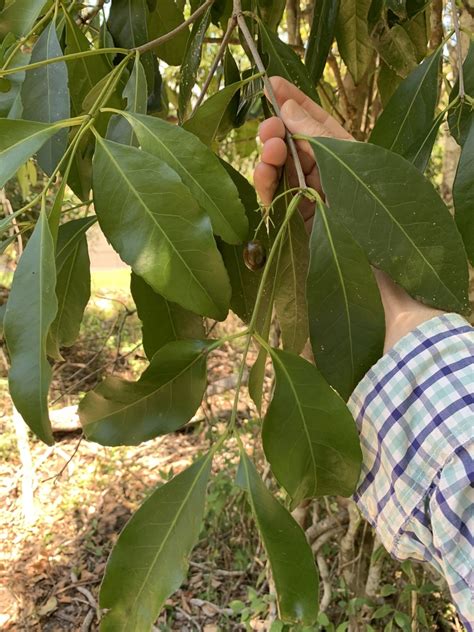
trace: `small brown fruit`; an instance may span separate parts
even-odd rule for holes
[[[266,250],[263,244],[258,240],[252,240],[247,243],[244,248],[243,255],[244,260],[245,264],[250,270],[255,271],[261,270],[264,266],[267,258],[266,254]]]

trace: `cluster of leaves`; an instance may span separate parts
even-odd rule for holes
[[[402,32],[411,34],[428,10],[425,2],[320,2],[314,14],[305,62],[276,34],[285,3],[260,0],[190,2],[192,29],[183,21],[184,2],[113,0],[108,17],[99,12],[82,25],[75,3],[10,0],[0,13],[0,108],[0,187],[33,155],[49,178],[41,194],[0,223],[1,231],[40,200],[42,211],[17,267],[5,311],[4,331],[11,362],[9,382],[13,402],[31,429],[47,444],[53,441],[48,411],[48,392],[52,372],[49,358],[61,359],[61,348],[74,344],[91,291],[86,232],[97,220],[106,238],[132,270],[131,289],[143,327],[143,345],[150,364],[136,383],[109,377],[81,401],[79,411],[86,438],[108,446],[136,444],[179,429],[191,419],[205,394],[207,357],[227,340],[205,339],[203,317],[223,321],[231,308],[248,326],[233,336],[246,339],[234,409],[228,428],[212,450],[152,494],[127,524],[111,556],[101,590],[101,607],[108,609],[101,629],[149,630],[168,596],[182,584],[188,557],[199,535],[213,457],[231,434],[240,442],[235,413],[247,354],[253,340],[260,345],[260,354],[250,376],[250,392],[260,411],[265,360],[271,356],[276,378],[274,394],[263,423],[262,445],[274,476],[288,496],[290,506],[324,494],[351,495],[358,480],[361,457],[355,424],[344,402],[383,349],[384,315],[371,264],[385,271],[411,294],[429,305],[463,313],[468,310],[466,248],[473,259],[472,172],[474,129],[469,97],[453,86],[448,110],[437,114],[442,46],[425,59],[420,51],[378,120],[368,144],[321,138],[310,139],[331,213],[315,191],[301,190],[295,197],[283,192],[261,221],[255,192],[247,180],[213,153],[213,142],[241,124],[260,103],[260,76],[255,72],[240,72],[229,49],[223,50],[226,85],[192,110],[192,98],[205,37],[211,22],[222,30],[237,29],[232,10],[246,9],[245,19],[265,61],[267,74],[287,77],[316,101],[333,36],[356,85],[368,72],[376,54],[391,73]],[[281,621],[314,624],[318,615],[318,577],[306,537],[287,509],[270,493],[242,445],[236,484],[245,490],[271,565]],[[440,122],[448,111],[452,134],[464,146],[454,190],[457,227],[443,202],[423,175]],[[162,63],[179,66],[180,78],[175,104],[180,125],[165,120],[170,107],[159,69]],[[93,196],[95,214],[69,221],[62,211],[66,185],[85,203]],[[257,238],[269,255],[264,270],[252,271],[244,266],[244,242]],[[309,241],[296,208],[304,194],[316,203],[314,227]],[[281,325],[283,350],[271,348],[267,341],[274,309]],[[318,367],[298,356],[309,335]],[[464,79],[468,94],[473,94],[472,64],[467,61]],[[60,186],[51,206],[46,203],[48,187],[59,178]],[[380,47],[374,53],[373,42],[378,32]],[[238,29],[245,51],[250,43]]]

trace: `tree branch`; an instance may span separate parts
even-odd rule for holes
[[[274,110],[276,116],[281,117],[280,109],[271,84],[261,57],[251,34],[246,23],[245,18],[242,12],[241,4],[241,0],[234,0],[234,16],[237,20],[239,28],[247,44],[258,70],[262,74],[266,92]],[[286,134],[286,141],[290,150],[294,162],[299,186],[302,190],[307,188],[305,176],[301,164],[295,142],[287,129]]]
[[[451,0],[451,4],[453,21],[456,38],[457,63],[458,67],[459,95],[461,100],[464,100],[465,96],[465,91],[463,69],[462,44],[457,10],[455,0]]]
[[[214,0],[207,0],[204,4],[199,7],[188,19],[179,24],[176,28],[169,32],[134,49],[132,49],[142,54],[151,50],[170,40],[193,23],[213,4]]]
[[[208,75],[203,85],[202,89],[191,114],[191,118],[202,102],[214,75],[227,47],[237,23],[236,19],[233,15],[228,24],[228,28],[222,40],[218,51],[212,64]]]

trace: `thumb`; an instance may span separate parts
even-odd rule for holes
[[[294,99],[288,99],[281,107],[281,117],[285,125],[290,132],[294,134],[297,133],[312,136],[328,136],[329,133],[325,125],[315,119],[300,105]]]

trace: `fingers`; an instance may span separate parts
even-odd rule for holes
[[[276,167],[280,167],[284,165],[286,161],[288,153],[286,143],[280,138],[271,138],[265,142],[262,152],[261,158],[262,162],[269,164]]]
[[[254,184],[258,194],[263,204],[267,206],[271,204],[273,197],[278,185],[279,179],[279,172],[277,168],[269,164],[260,161],[257,165],[254,171]]]
[[[275,138],[285,139],[285,128],[283,123],[280,118],[276,117],[271,117],[262,122],[259,128],[259,135],[262,142],[264,143],[271,138]]]

